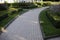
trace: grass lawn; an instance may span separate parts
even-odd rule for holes
[[[11,9],[7,10],[1,12],[0,10],[1,13],[8,13],[8,17],[1,21],[0,22],[0,31],[2,27],[3,27],[10,21],[19,14],[20,15],[29,10],[24,10],[19,12],[15,12],[12,16],[11,14],[10,10],[11,12]],[[12,8],[12,10],[13,10],[13,9]]]
[[[60,35],[60,29],[56,29],[52,24],[48,18],[47,19],[46,12],[48,10],[43,10],[40,14],[40,18],[39,16],[40,21],[43,21],[43,23],[41,23],[43,29],[43,33],[44,32],[46,37],[56,35]]]

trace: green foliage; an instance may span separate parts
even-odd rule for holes
[[[60,14],[60,13],[55,13],[48,11],[46,14],[48,18],[56,28],[60,28],[60,16],[56,15],[59,14]]]
[[[30,2],[27,3],[23,2],[21,3],[10,3],[6,4],[9,6],[7,7],[14,8],[26,8],[24,9],[36,8],[37,6],[33,4],[35,3],[28,3]]]
[[[60,35],[60,29],[56,29],[54,25],[53,27],[53,25],[46,15],[46,14],[48,10],[45,9],[45,10],[40,13],[40,17],[39,17],[41,22],[42,21],[44,22],[41,24],[46,37],[56,35]]]
[[[36,2],[37,5],[42,6],[51,6],[51,2],[47,1],[49,2]]]
[[[19,3],[12,3],[12,7],[15,8],[19,8]]]
[[[18,12],[20,11],[24,11],[23,10],[22,8],[18,8]]]
[[[56,16],[60,16],[60,12],[55,13],[58,15]]]
[[[35,4],[40,5],[42,4],[37,2],[37,3]]]
[[[50,6],[52,4],[48,2],[47,3],[43,3],[43,6]]]
[[[17,16],[20,11],[21,13],[21,9],[20,8],[18,12],[18,9],[14,8],[9,8],[8,10],[0,11],[0,30],[1,32],[1,27],[3,27],[10,21],[15,17]]]
[[[0,16],[0,22],[9,16],[8,15],[7,13],[3,14],[3,12]]]
[[[36,6],[32,3],[21,3],[18,5],[22,8],[28,9],[31,8],[36,8],[38,6]]]
[[[7,10],[6,5],[4,4],[0,4],[0,11]]]

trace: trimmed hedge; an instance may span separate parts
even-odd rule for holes
[[[4,4],[0,4],[0,11],[7,10],[7,6]]]
[[[60,16],[60,13],[59,12],[55,13],[59,16]]]
[[[12,3],[12,4],[8,4],[8,6],[12,5],[13,8],[23,8],[27,9],[31,8],[35,8],[38,7],[33,4],[35,3]]]
[[[48,18],[56,28],[60,28],[60,17],[59,19],[60,16],[56,15],[51,12],[52,13],[46,12],[46,15]]]
[[[12,15],[16,13],[18,11],[15,10],[11,11],[10,15],[11,14]]]
[[[4,11],[0,11],[0,21],[4,20],[6,18],[10,16],[8,15],[13,15],[19,12],[19,11],[23,11],[22,10],[21,8],[17,9],[13,8],[11,8],[7,11],[8,10]]]
[[[52,4],[48,2],[47,3],[43,3],[43,6],[50,6]]]
[[[37,5],[41,5],[41,3],[36,2]]]
[[[42,5],[41,4],[41,2],[36,2],[36,4],[42,6],[48,6],[52,5],[51,2],[42,2]]]
[[[18,12],[23,11],[23,10],[24,9],[20,8],[19,7]]]
[[[7,15],[9,14],[5,14],[1,16],[0,17],[0,21],[1,21],[9,16]]]
[[[19,3],[13,3],[11,4],[13,8],[20,8]]]
[[[28,9],[31,8],[36,8],[38,6],[36,6],[32,3],[21,3],[18,5],[22,8]]]
[[[21,11],[23,11],[23,9],[21,8],[15,9],[17,8],[13,8],[9,9],[9,14],[12,15]]]

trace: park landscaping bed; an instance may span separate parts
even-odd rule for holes
[[[29,10],[28,9],[25,10],[25,9],[23,10],[24,9],[18,8],[17,10],[16,8],[11,8],[7,10],[4,10],[4,11],[0,11],[0,13],[1,15],[0,16],[2,16],[0,19],[2,18],[2,20],[0,21],[0,31],[1,31],[1,28],[4,28],[6,24],[8,24],[11,20],[14,19],[17,15],[20,15]],[[6,16],[6,14],[8,15]],[[5,16],[6,16],[6,17]],[[3,17],[3,18],[2,17]]]
[[[50,37],[51,38],[51,37],[55,37],[60,35],[60,28],[57,28],[55,27],[57,25],[58,26],[59,25],[59,22],[60,20],[59,20],[60,18],[58,16],[57,17],[55,17],[55,15],[54,14],[52,18],[47,14],[47,12],[49,10],[46,9],[44,10],[40,13],[39,20],[40,20],[40,24],[42,27],[43,30],[42,31],[44,32],[44,38],[49,38]],[[59,18],[58,20],[53,20],[53,19],[55,19],[55,18]],[[53,14],[52,12],[50,14]],[[54,21],[52,22],[52,20]],[[52,18],[54,18],[52,19]],[[48,16],[47,16],[48,15]],[[51,15],[52,16],[52,15]],[[55,18],[54,17],[55,17]]]
[[[12,4],[8,3],[7,6],[10,7],[10,6],[14,8],[18,8],[29,9],[37,8],[37,7],[34,3],[26,2],[22,2],[18,3],[10,3]]]
[[[1,5],[5,5],[5,6],[2,6],[3,8],[0,7],[1,10],[0,10],[0,32],[2,27],[3,27],[3,29],[6,24],[7,24],[19,14],[20,15],[29,10],[29,9],[37,8],[38,7],[33,4],[33,3],[25,3],[24,1],[23,3],[5,3],[5,4],[1,4]],[[6,7],[6,9],[4,9]],[[8,8],[7,7],[8,7]],[[3,9],[3,10],[2,10]]]

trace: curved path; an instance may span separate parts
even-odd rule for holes
[[[0,40],[43,40],[42,34],[40,28],[38,20],[39,13],[46,8],[37,8],[32,10],[31,10],[20,16],[14,21],[10,24],[6,30],[8,31],[3,33],[0,35]]]

